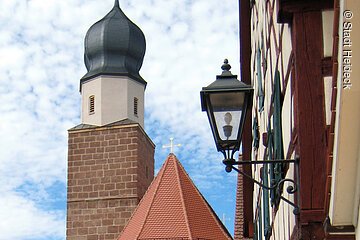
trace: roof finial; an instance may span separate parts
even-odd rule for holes
[[[180,144],[174,144],[173,142],[174,138],[172,136],[170,139],[170,144],[168,145],[163,145],[162,148],[170,148],[170,154],[173,154],[174,152],[174,147],[179,147],[182,145]]]
[[[115,0],[114,7],[116,7],[120,8],[119,4],[119,0]]]

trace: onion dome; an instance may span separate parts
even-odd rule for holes
[[[91,78],[101,75],[123,76],[127,76],[145,85],[146,85],[146,81],[139,75],[139,71],[142,65],[146,47],[146,44],[144,35],[140,28],[127,17],[120,8],[118,0],[115,0],[114,8],[103,18],[90,27],[85,38],[85,48],[84,59],[86,67],[88,71],[82,78],[80,82],[80,87],[81,89],[81,84]]]

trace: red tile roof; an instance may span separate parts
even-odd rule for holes
[[[198,239],[209,240],[223,240],[232,239],[228,232],[189,177],[181,164],[173,154],[170,154],[156,177],[152,183],[118,239],[119,240],[125,240],[166,239],[170,240],[179,239],[184,239],[194,240]]]

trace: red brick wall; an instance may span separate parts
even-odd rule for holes
[[[243,239],[244,229],[244,221],[243,202],[243,183],[242,185],[243,180],[243,176],[239,174],[238,173],[237,188],[236,202],[235,219],[234,238],[234,240],[241,240]]]
[[[67,240],[116,239],[119,235],[153,178],[154,172],[154,146],[141,128],[135,124],[128,126],[117,126],[109,128],[100,128],[69,131],[68,150],[68,182],[67,215]]]

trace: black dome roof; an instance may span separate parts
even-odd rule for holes
[[[119,6],[118,0],[115,0],[115,4],[111,11],[103,18],[90,27],[85,38],[85,47],[84,60],[88,73],[83,76],[80,82],[81,84],[88,79],[101,75],[129,76],[135,80],[146,85],[146,81],[139,75],[139,71],[142,65],[146,47],[146,44],[144,35],[140,28],[129,19],[122,11]]]

